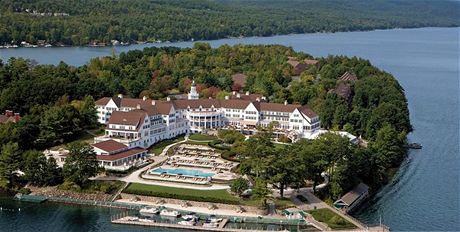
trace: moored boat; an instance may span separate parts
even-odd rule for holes
[[[196,225],[196,221],[194,220],[186,220],[178,222],[178,224],[183,225],[191,226],[195,226]]]
[[[174,210],[169,210],[165,209],[160,212],[160,216],[176,217],[179,217],[180,215],[180,213],[179,212]]]
[[[411,149],[422,149],[422,145],[418,143],[409,143],[411,144],[406,144],[404,147]]]
[[[222,221],[223,220],[222,218],[218,218],[214,215],[210,215],[207,219],[207,221],[211,222],[212,223],[218,223]]]
[[[210,228],[217,228],[219,225],[219,223],[215,222],[210,222],[206,221],[208,222],[203,223],[203,227]]]
[[[141,215],[146,216],[151,216],[155,215],[159,213],[159,210],[157,208],[153,207],[145,207],[141,209],[140,208],[139,212]]]
[[[200,218],[195,214],[197,213],[192,212],[188,214],[182,216],[182,219],[187,220],[197,220]]]

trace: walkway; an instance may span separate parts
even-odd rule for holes
[[[291,198],[296,206],[305,211],[313,210],[314,209],[327,208],[336,213],[340,215],[348,221],[356,226],[357,228],[362,229],[367,229],[368,227],[360,222],[356,219],[332,207],[324,202],[313,194],[311,191],[307,190],[301,190],[298,194],[302,195],[303,196],[307,199],[308,203],[306,204],[297,199],[293,194]]]

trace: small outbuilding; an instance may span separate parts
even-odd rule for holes
[[[366,184],[362,183],[361,183],[356,186],[350,191],[344,195],[334,203],[334,206],[338,209],[342,210],[346,212],[350,212],[364,200],[369,196],[369,188]]]

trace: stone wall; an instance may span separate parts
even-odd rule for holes
[[[100,193],[85,193],[75,192],[67,190],[60,190],[55,187],[40,187],[28,186],[28,188],[32,191],[31,195],[35,195],[51,197],[61,197],[65,198],[81,200],[102,201],[111,201],[112,195],[108,194]]]

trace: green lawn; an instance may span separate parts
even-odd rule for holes
[[[326,223],[331,229],[353,229],[357,227],[336,213],[331,210],[326,208],[321,208],[323,209],[318,209],[310,211],[309,213],[318,221]]]
[[[277,209],[285,209],[293,207],[295,207],[295,205],[290,199],[286,198],[278,198],[274,199],[274,202]]]
[[[171,187],[153,185],[149,185],[136,183],[132,183],[122,192],[132,194],[141,195],[180,199],[187,200],[199,201],[219,203],[234,204],[240,204],[239,198],[235,197],[230,194],[225,190],[203,190],[187,189]]]
[[[191,134],[189,137],[189,139],[199,141],[209,141],[219,139],[215,136],[208,135],[202,134]]]
[[[185,140],[184,139],[184,137],[182,136],[171,139],[165,140],[164,140],[156,144],[155,144],[149,148],[149,153],[154,153],[152,154],[158,155],[162,152],[165,147],[171,144]]]

